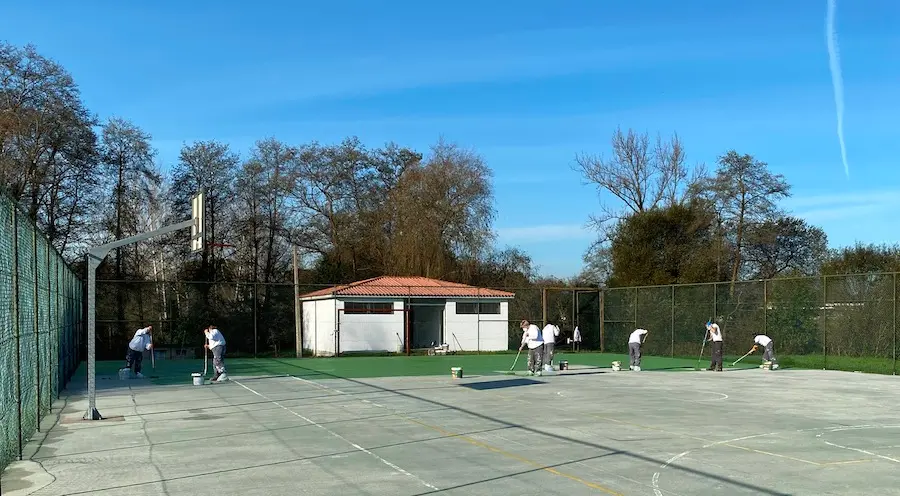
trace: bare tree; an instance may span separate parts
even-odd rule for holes
[[[92,128],[97,121],[85,108],[80,99],[79,91],[70,74],[60,64],[40,55],[32,45],[20,48],[0,42],[0,184],[47,234],[53,244],[71,260],[77,253],[68,249],[85,239],[93,213],[100,203],[96,202],[99,172],[95,167],[97,159],[97,137]]]
[[[647,133],[639,134],[630,129],[625,133],[618,127],[611,137],[611,155],[607,157],[602,154],[593,155],[581,154],[577,156],[575,170],[581,173],[586,183],[594,185],[600,194],[609,193],[620,203],[616,206],[601,202],[601,213],[589,216],[589,225],[598,232],[598,238],[585,253],[584,258],[586,275],[599,280],[605,278],[610,272],[608,248],[616,222],[631,214],[648,211],[655,208],[681,204],[690,198],[695,190],[694,185],[705,176],[704,166],[700,165],[689,168],[686,164],[686,155],[682,141],[676,133],[666,140],[658,135],[653,145]]]
[[[746,233],[751,226],[776,220],[782,215],[776,202],[790,195],[790,187],[782,175],[769,172],[766,163],[758,160],[747,154],[741,155],[731,149],[718,159],[719,165],[714,176],[708,179],[700,186],[700,190],[709,203],[713,205],[718,216],[724,243],[728,240],[731,246],[731,276],[732,290],[741,273]]]

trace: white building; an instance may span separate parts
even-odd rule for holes
[[[508,301],[515,297],[514,293],[465,285],[421,277],[399,277],[383,276],[300,295],[302,320],[301,327],[303,348],[319,356],[330,356],[350,352],[404,352],[448,344],[450,351],[500,351],[508,349]]]

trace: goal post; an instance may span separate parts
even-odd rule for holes
[[[90,248],[85,256],[87,268],[87,358],[88,405],[83,420],[103,420],[102,416],[96,408],[96,274],[97,267],[113,249],[147,240],[165,234],[187,228],[191,228],[191,252],[195,253],[203,250],[205,234],[203,216],[205,205],[204,191],[200,191],[191,198],[192,210],[192,218],[187,220],[151,231]]]

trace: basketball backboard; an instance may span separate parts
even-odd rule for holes
[[[205,195],[202,190],[192,198],[192,214],[193,224],[191,230],[191,252],[194,253],[202,252],[204,250],[205,228],[204,217],[205,209]]]

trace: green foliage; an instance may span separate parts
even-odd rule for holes
[[[887,245],[865,244],[857,242],[854,246],[831,250],[826,261],[823,265],[821,273],[830,275],[835,274],[856,274],[874,272],[889,272],[900,271],[900,245]]]
[[[612,238],[612,261],[613,271],[609,286],[626,286],[653,285],[707,281],[715,278],[716,270],[714,258],[711,254],[715,244],[713,234],[713,220],[709,213],[696,206],[673,205],[669,207],[632,214],[617,225]]]

